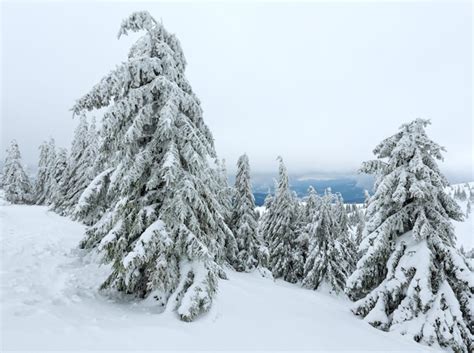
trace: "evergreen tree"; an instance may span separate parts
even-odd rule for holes
[[[248,272],[258,267],[265,267],[267,264],[267,256],[268,252],[263,244],[262,244],[258,235],[258,217],[255,208],[255,202],[251,187],[250,174],[250,169],[248,157],[245,153],[238,159],[237,166],[237,172],[234,189],[235,190],[232,205],[231,228],[236,239],[238,251],[236,269],[239,271],[244,271]]]
[[[220,211],[227,225],[231,228],[232,208],[232,200],[234,191],[229,185],[227,171],[224,158],[221,160],[217,160],[217,168],[211,171],[215,173],[217,189],[215,190],[220,206]],[[225,254],[228,262],[237,270],[240,266],[239,262],[237,258],[238,254],[238,248],[236,240],[233,234],[228,233],[225,243]]]
[[[458,205],[445,191],[448,183],[439,170],[436,161],[442,159],[443,148],[428,138],[424,129],[430,121],[418,119],[410,123],[402,125],[398,133],[382,141],[374,150],[377,160],[364,163],[361,171],[376,175],[375,194],[370,198],[366,216],[365,234],[361,247],[364,253],[357,265],[357,269],[347,281],[347,294],[356,301],[353,311],[375,327],[385,330],[398,331],[428,345],[437,344],[443,347],[448,347],[457,352],[472,352],[474,278],[472,269],[455,247],[455,236],[450,219],[462,220],[462,213]]]
[[[266,237],[268,233],[268,229],[267,228],[270,224],[269,225],[268,219],[270,215],[270,213],[268,212],[271,207],[274,197],[272,193],[270,188],[268,188],[268,190],[264,200],[263,206],[263,210],[259,218],[258,223],[258,233],[261,237],[262,238],[265,245],[268,245],[268,240]]]
[[[312,221],[309,225],[310,246],[308,255],[304,267],[304,273],[303,286],[313,289],[317,289],[322,283],[326,283],[336,292],[343,291],[345,286],[346,279],[351,273],[353,262],[353,250],[347,247],[347,230],[342,233],[343,226],[338,223],[342,219],[341,213],[345,214],[344,208],[343,204],[339,204],[339,198],[332,194],[328,188],[321,202],[319,212],[314,215]]]
[[[99,162],[104,171],[96,177],[82,195],[75,212],[82,212],[82,206],[92,211],[94,203],[100,204],[105,210],[98,221],[88,229],[86,237],[81,243],[82,248],[97,247],[105,256],[105,260],[112,263],[112,272],[102,287],[111,288],[141,297],[152,296],[169,311],[174,309],[182,320],[189,321],[210,308],[217,289],[218,277],[224,275],[221,269],[226,258],[225,243],[233,235],[225,222],[223,207],[216,191],[220,185],[216,175],[216,156],[211,133],[203,121],[200,103],[185,77],[185,60],[179,41],[146,12],[136,12],[122,22],[119,37],[128,33],[142,31],[146,32],[131,48],[127,61],[106,76],[75,104],[75,113],[110,106],[103,117]]]
[[[341,263],[346,267],[347,274],[351,274],[355,268],[357,255],[357,251],[355,241],[351,236],[349,232],[349,225],[348,216],[346,212],[342,195],[339,193],[334,196],[330,195],[334,200],[333,211],[335,220],[336,232],[336,240],[340,246],[341,247],[340,252],[341,254],[340,259]]]
[[[321,199],[318,195],[316,191],[313,186],[309,186],[307,192],[308,196],[304,199],[305,203],[304,207],[303,208],[303,216],[304,220],[307,224],[311,223],[314,217],[314,216],[318,211],[321,203]]]
[[[52,177],[51,190],[51,195],[50,200],[53,205],[58,202],[61,195],[59,188],[61,182],[64,176],[65,171],[67,167],[68,157],[66,148],[59,148],[56,154],[54,163],[52,168],[51,179]]]
[[[54,166],[56,158],[55,143],[54,139],[51,138],[49,142],[44,141],[40,146],[40,158],[38,164],[38,172],[36,181],[35,186],[35,198],[36,204],[44,204],[48,205],[51,201],[53,194],[54,183],[53,178],[54,170]]]
[[[53,209],[60,214],[71,214],[76,206],[82,193],[94,178],[93,168],[97,152],[97,134],[94,127],[90,128],[85,115],[81,115],[79,122],[74,134],[67,166],[60,183],[58,192],[60,196],[56,198],[56,202],[53,206]]]
[[[289,181],[286,168],[281,157],[278,157],[279,163],[279,180],[275,196],[268,210],[268,214],[265,218],[265,222],[264,229],[265,233],[264,237],[268,243],[270,258],[270,268],[275,278],[281,277],[286,281],[294,283],[298,281],[298,272],[300,267],[299,258],[296,253],[297,243],[297,202],[289,187]]]
[[[355,243],[357,250],[360,245],[362,241],[363,237],[363,231],[365,227],[365,217],[362,210],[357,209],[357,218],[358,220],[356,224],[355,237]]]
[[[17,143],[14,139],[7,150],[6,158],[4,164],[2,183],[5,193],[5,199],[10,202],[16,204],[22,204],[29,203],[33,200],[31,195],[32,189],[29,179],[22,165],[21,154]]]
[[[35,184],[35,200],[36,204],[44,204],[46,199],[45,190],[46,183],[48,182],[48,177],[47,172],[48,174],[49,156],[49,144],[45,141],[39,146],[40,153],[38,165],[38,170],[36,179]]]
[[[300,207],[300,212],[298,212],[297,223],[297,240],[296,255],[297,261],[300,265],[298,271],[298,278],[301,279],[304,275],[304,265],[308,256],[310,244],[311,223],[319,211],[321,200],[316,191],[311,185],[307,191],[308,196],[304,200],[304,205]]]
[[[220,160],[217,160],[216,176],[218,183],[218,188],[217,193],[222,205],[223,211],[222,211],[227,223],[230,224],[232,215],[232,209],[233,189],[229,186],[227,172],[226,164],[224,159]]]

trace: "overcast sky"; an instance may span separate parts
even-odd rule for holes
[[[116,40],[121,20],[133,11],[146,9],[180,39],[188,63],[186,75],[203,104],[205,120],[212,130],[219,156],[226,158],[229,169],[233,170],[237,157],[244,152],[248,153],[254,171],[276,171],[276,155],[283,155],[290,172],[351,172],[364,160],[372,158],[372,150],[380,140],[396,132],[402,123],[418,117],[429,118],[433,124],[428,130],[432,138],[449,149],[442,169],[448,174],[473,180],[472,63],[472,10],[469,2],[373,3],[266,3],[248,2],[243,4],[211,2],[206,3],[66,2],[25,3],[9,1],[2,3],[1,46],[1,118],[2,124],[1,159],[10,140],[17,138],[26,163],[36,164],[40,142],[51,136],[62,146],[69,146],[76,123],[69,110],[76,99],[88,91],[105,74],[126,58],[128,49],[137,36]]]

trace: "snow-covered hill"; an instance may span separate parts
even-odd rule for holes
[[[432,350],[395,333],[385,333],[375,329],[349,312],[350,303],[342,298],[335,298],[327,294],[303,289],[295,285],[260,277],[257,273],[247,274],[228,271],[229,280],[220,282],[217,299],[210,312],[193,323],[186,323],[177,319],[173,313],[158,314],[154,303],[126,298],[116,298],[98,293],[97,288],[107,274],[107,267],[98,265],[97,259],[80,251],[76,247],[84,232],[84,227],[39,206],[9,205],[3,201],[0,207],[1,235],[1,350],[102,350],[106,349],[163,350],[303,350],[421,351]]]

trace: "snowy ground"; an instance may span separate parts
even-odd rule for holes
[[[323,293],[306,290],[290,284],[263,278],[256,274],[245,274],[229,271],[229,281],[221,281],[217,299],[209,313],[192,323],[181,322],[172,314],[157,314],[155,308],[146,301],[112,299],[98,293],[97,288],[107,273],[107,267],[98,267],[95,258],[75,248],[84,231],[84,226],[48,211],[45,207],[2,204],[0,208],[1,244],[1,309],[1,350],[117,350],[121,349],[150,350],[304,350],[415,351],[432,350],[395,333],[385,333],[375,329],[352,315],[349,310],[350,303],[341,298],[335,298]]]

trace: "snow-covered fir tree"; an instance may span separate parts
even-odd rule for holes
[[[341,233],[343,228],[339,223],[344,206],[339,204],[339,198],[332,194],[329,189],[325,193],[321,200],[318,212],[314,214],[311,222],[308,227],[309,241],[309,252],[304,267],[304,275],[302,285],[307,288],[316,289],[323,283],[327,283],[333,291],[338,292],[343,291],[345,287],[345,283],[352,270],[353,256],[352,250],[347,246],[346,233]]]
[[[349,220],[341,193],[337,193],[335,196],[329,195],[335,200],[333,204],[333,211],[336,229],[336,240],[341,249],[340,248],[341,256],[341,263],[343,263],[346,268],[346,273],[351,274],[355,268],[357,256],[357,251],[355,243],[355,239],[353,239],[349,231]]]
[[[3,187],[5,194],[5,199],[10,202],[16,204],[32,203],[32,187],[22,164],[21,154],[17,143],[14,139],[8,148],[4,163],[2,181]]]
[[[465,191],[464,187],[459,188],[461,189],[459,193],[459,200],[464,201],[467,199],[466,191]]]
[[[231,228],[232,208],[232,200],[234,192],[233,188],[229,185],[227,171],[225,161],[224,159],[216,161],[217,165],[215,169],[210,170],[215,174],[217,190],[215,190],[219,203],[221,206],[221,213],[227,225]],[[236,269],[240,267],[238,259],[237,260],[238,249],[236,240],[233,234],[229,233],[225,243],[225,254],[228,262]]]
[[[39,156],[37,176],[35,183],[35,200],[36,204],[44,204],[46,198],[45,191],[45,186],[48,181],[49,151],[49,143],[45,140],[39,147],[40,154]]]
[[[428,138],[425,129],[430,121],[418,119],[410,123],[402,125],[398,133],[384,140],[375,148],[374,153],[378,159],[363,164],[361,171],[376,175],[375,194],[370,198],[366,216],[366,224],[364,238],[361,247],[364,253],[357,265],[357,269],[347,281],[347,294],[356,301],[353,311],[374,326],[383,330],[397,331],[425,344],[447,347],[456,352],[473,352],[472,344],[474,305],[474,278],[473,271],[455,246],[455,237],[451,220],[462,220],[462,213],[458,205],[445,191],[448,184],[438,167],[436,160],[441,160],[444,149]]]
[[[358,216],[359,220],[356,224],[355,233],[355,237],[354,241],[356,246],[357,253],[358,253],[358,249],[362,241],[363,237],[363,231],[365,227],[365,217],[363,211],[364,210],[358,210]]]
[[[279,163],[279,179],[275,195],[270,205],[265,218],[264,233],[264,238],[268,245],[270,258],[269,263],[271,272],[275,278],[282,278],[289,282],[296,283],[298,280],[298,274],[302,266],[300,262],[300,256],[296,252],[298,243],[297,238],[297,228],[298,204],[294,194],[290,189],[288,176],[286,168],[281,157],[278,157]]]
[[[272,193],[270,188],[268,188],[267,193],[264,199],[263,207],[258,220],[258,232],[264,243],[264,244],[268,244],[268,239],[267,241],[266,236],[268,233],[266,227],[269,226],[267,219],[270,215],[268,211],[271,207],[272,201],[273,203],[274,196]]]
[[[152,296],[169,311],[175,311],[182,320],[189,321],[210,308],[217,289],[219,275],[223,276],[222,265],[226,258],[225,243],[233,235],[225,221],[225,210],[216,193],[220,183],[216,176],[216,156],[211,132],[203,121],[201,105],[185,77],[186,62],[179,41],[147,12],[135,12],[123,21],[118,36],[143,31],[144,35],[131,47],[127,61],[108,74],[87,94],[78,100],[74,108],[75,113],[108,107],[102,120],[100,159],[103,170],[84,191],[75,212],[82,212],[82,206],[91,211],[95,202],[105,209],[98,221],[88,229],[86,238],[80,243],[83,248],[97,247],[105,256],[105,260],[112,263],[112,272],[102,287],[111,288],[141,297]]]
[[[67,165],[66,169],[59,185],[58,194],[61,196],[56,198],[53,209],[60,214],[71,214],[75,208],[83,191],[88,186],[95,176],[95,172],[93,169],[98,147],[97,146],[97,133],[94,127],[90,127],[85,115],[80,115],[79,124],[75,130]]]
[[[228,177],[227,172],[226,163],[224,159],[220,160],[217,160],[217,168],[215,169],[216,177],[218,181],[218,196],[224,209],[224,213],[226,220],[226,222],[230,224],[230,220],[232,215],[232,202],[234,190],[228,183]]]
[[[35,185],[35,202],[40,205],[44,204],[48,205],[51,201],[55,187],[53,178],[54,170],[54,166],[56,159],[55,141],[51,138],[48,142],[44,141],[40,146],[40,155],[38,165],[38,171],[36,180]]]
[[[55,160],[52,168],[51,179],[51,184],[52,188],[51,193],[50,200],[53,205],[58,202],[60,197],[62,196],[59,189],[62,180],[66,169],[67,168],[68,158],[67,150],[64,148],[59,148],[55,154]]]
[[[297,225],[297,236],[296,257],[301,265],[298,271],[298,277],[303,277],[304,273],[304,265],[308,256],[310,241],[311,225],[314,218],[319,211],[319,208],[321,204],[321,199],[314,188],[315,187],[309,186],[307,193],[308,195],[304,199],[303,205],[299,207],[300,211],[298,212]]]
[[[356,204],[352,204],[350,208],[350,211],[348,215],[349,221],[349,225],[352,226],[357,226],[363,218],[363,213],[360,207],[356,207],[358,206]]]
[[[305,205],[303,209],[303,216],[306,222],[309,223],[311,222],[314,216],[318,211],[321,203],[321,199],[313,186],[309,186],[307,192],[307,197],[305,197],[304,202]]]
[[[266,267],[268,259],[268,251],[258,235],[258,216],[255,207],[255,202],[251,187],[250,174],[250,168],[248,156],[245,154],[238,159],[237,166],[237,172],[234,189],[234,194],[232,202],[231,231],[232,230],[236,240],[238,249],[236,267],[237,271],[244,271],[248,272],[258,267]]]

